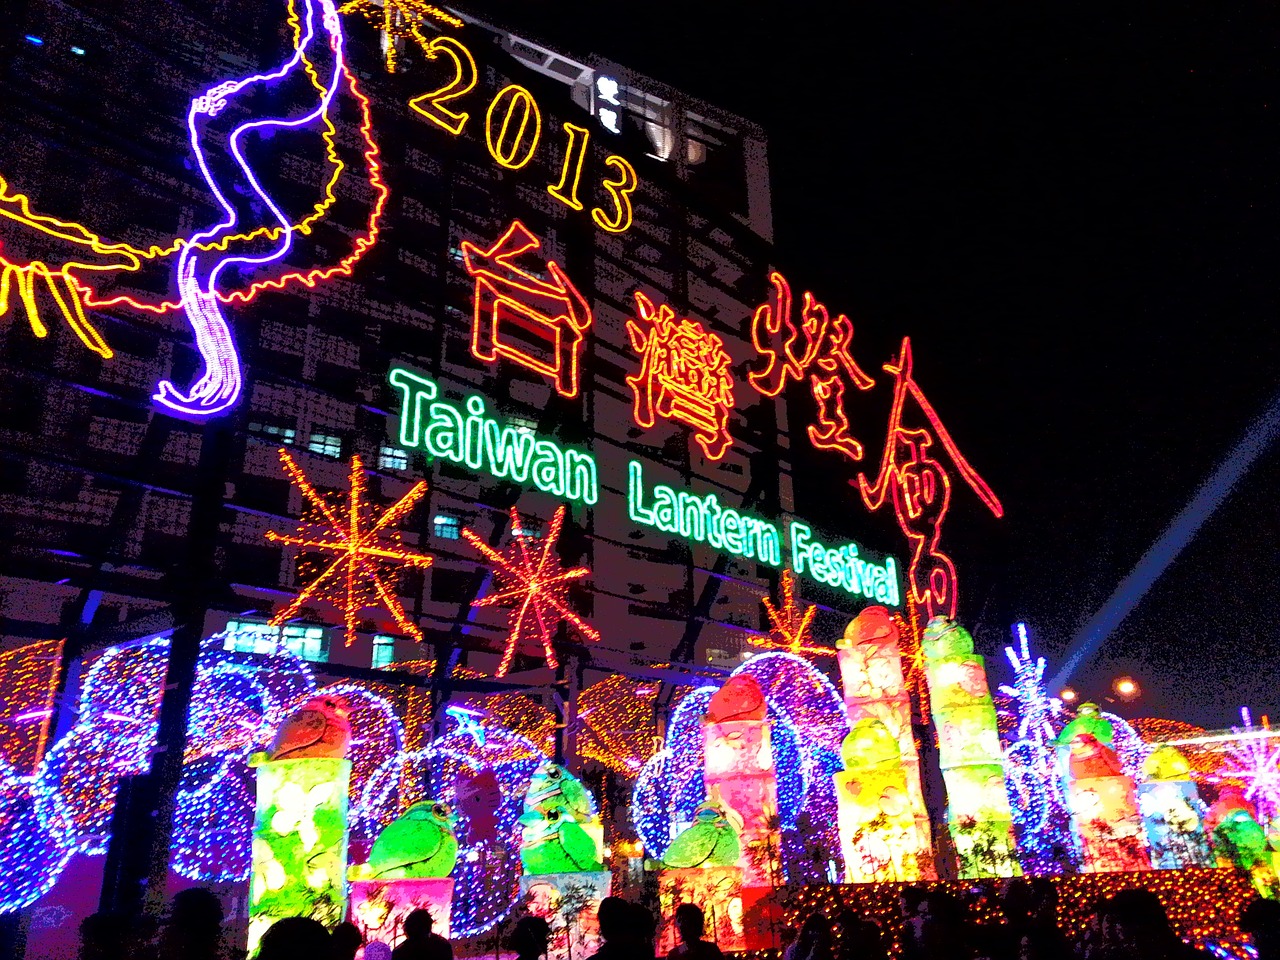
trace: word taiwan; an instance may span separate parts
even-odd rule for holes
[[[431,457],[452,462],[503,479],[532,487],[554,496],[592,506],[598,502],[599,488],[597,464],[591,454],[563,446],[486,414],[484,398],[469,395],[461,405],[440,398],[439,385],[424,376],[399,366],[390,370],[389,381],[401,394],[399,443],[407,449],[421,449]]]

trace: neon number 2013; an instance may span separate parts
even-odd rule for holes
[[[541,130],[541,119],[540,110],[531,93],[525,88],[512,83],[501,90],[493,99],[486,116],[485,134],[487,147],[494,160],[504,167],[511,169],[520,169],[531,160],[540,140]],[[511,135],[512,122],[516,114],[520,114],[516,131]],[[501,124],[495,134],[495,115],[501,115]],[[526,140],[526,135],[531,119],[533,123],[532,136]],[[527,148],[521,157],[520,150],[522,142],[527,142]]]
[[[563,127],[569,138],[566,147],[561,176],[559,183],[547,186],[548,194],[575,210],[583,210],[583,204],[578,197],[579,183],[589,141],[590,132],[586,129],[565,121]]]
[[[445,85],[435,90],[420,95],[408,101],[410,107],[431,121],[455,136],[460,134],[469,118],[469,114],[465,112],[455,112],[442,105],[446,102],[464,96],[477,85],[477,69],[475,61],[467,47],[452,37],[441,36],[435,38],[423,48],[427,58],[434,60],[442,53],[454,62],[456,76]]]
[[[592,210],[592,217],[597,225],[608,232],[617,233],[625,232],[632,225],[633,213],[630,195],[637,187],[637,175],[630,163],[620,156],[612,155],[605,159],[605,165],[618,168],[619,179],[605,179],[602,185],[612,198],[614,205],[614,217],[608,217],[603,209],[598,207]]]

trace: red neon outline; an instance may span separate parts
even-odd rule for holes
[[[579,363],[584,344],[584,334],[594,321],[590,305],[555,261],[546,261],[546,267],[554,282],[543,281],[512,263],[513,259],[541,248],[541,241],[517,218],[494,245],[485,251],[466,239],[461,244],[465,270],[476,280],[471,350],[476,359],[494,364],[501,355],[552,379],[558,393],[569,400],[579,393]],[[525,323],[525,331],[531,333],[529,323],[540,325],[536,331],[553,347],[554,364],[528,354],[516,344],[502,342],[500,326],[505,314],[515,324]],[[511,290],[562,305],[560,314],[545,313],[504,290]],[[489,264],[503,269],[504,275]]]
[[[938,546],[950,499],[951,479],[941,464],[929,456],[928,449],[937,438],[967,483],[997,518],[1003,517],[1003,507],[996,495],[962,454],[912,375],[913,356],[909,337],[904,337],[898,363],[885,363],[883,369],[895,377],[895,388],[879,475],[872,485],[863,473],[858,475],[858,487],[865,505],[873,512],[881,508],[887,497],[892,497],[896,520],[913,549],[908,571],[912,602],[925,607],[930,617],[940,615],[955,618],[957,602],[957,581],[954,563]],[[934,430],[903,427],[903,413],[908,394],[914,400]],[[931,562],[925,585],[921,585],[921,564],[927,560]]]
[[[519,603],[496,675],[505,677],[521,644],[536,628],[548,666],[554,669],[559,665],[554,646],[554,636],[560,620],[567,620],[586,638],[599,642],[601,634],[567,605],[568,582],[590,576],[591,570],[585,566],[564,570],[554,550],[566,515],[566,506],[557,507],[545,537],[540,539],[522,532],[517,508],[510,508],[512,542],[505,552],[498,552],[468,527],[461,531],[463,538],[483,555],[493,566],[494,573],[501,583],[502,589],[475,600],[471,606],[478,607]]]
[[[364,156],[369,167],[368,182],[377,195],[369,216],[367,234],[356,240],[352,251],[334,266],[303,271],[292,271],[279,277],[256,281],[244,290],[220,291],[216,295],[222,303],[249,303],[263,290],[282,290],[295,281],[313,289],[317,283],[338,276],[349,276],[360,258],[376,243],[380,230],[379,223],[390,192],[381,175],[380,151],[372,135],[372,120],[369,100],[360,89],[349,66],[343,63],[343,71],[350,91],[359,103],[361,114],[360,134],[366,145]],[[75,284],[83,296],[85,305],[96,308],[125,305],[146,312],[162,314],[178,309],[182,301],[164,300],[157,304],[142,303],[125,294],[99,299],[92,288],[77,279]]]
[[[655,425],[655,414],[694,428],[696,441],[708,460],[715,461],[722,459],[734,442],[728,428],[729,415],[734,406],[733,385],[729,356],[720,337],[689,318],[676,319],[674,311],[665,303],[658,307],[644,294],[637,291],[634,296],[640,319],[651,322],[652,329],[642,329],[633,319],[626,322],[632,348],[643,357],[640,373],[626,378],[634,393],[633,416],[639,426],[649,428]],[[698,386],[690,388],[689,380],[697,381]],[[680,344],[691,349],[682,351]]]

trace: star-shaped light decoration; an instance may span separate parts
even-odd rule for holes
[[[492,564],[501,589],[474,601],[473,606],[511,605],[519,606],[510,623],[510,634],[496,676],[506,676],[518,648],[536,638],[541,644],[548,665],[553,668],[559,667],[554,645],[556,628],[562,620],[568,620],[583,636],[596,641],[601,640],[598,631],[575,613],[566,603],[570,582],[589,576],[590,570],[583,566],[564,571],[555,553],[555,545],[564,521],[566,509],[562,505],[556,511],[545,536],[541,540],[523,529],[515,507],[510,510],[513,535],[512,543],[504,554],[496,551],[470,529],[462,529],[462,536]]]
[[[294,600],[269,620],[272,626],[280,626],[295,617],[309,599],[330,602],[343,611],[347,646],[355,640],[357,615],[367,607],[383,605],[403,632],[421,642],[424,638],[420,628],[408,615],[386,577],[402,568],[427,569],[433,558],[405,548],[396,525],[424,495],[428,485],[422,480],[378,517],[372,504],[367,502],[364,468],[360,457],[352,457],[350,472],[350,494],[346,504],[333,505],[311,483],[286,450],[278,450],[285,472],[304,497],[304,513],[296,535],[285,535],[270,531],[265,535],[269,541],[298,547],[304,551],[326,555],[324,561],[314,565],[307,559],[299,568],[300,576],[309,581]]]
[[[817,609],[813,604],[802,610],[795,597],[794,574],[789,568],[782,573],[781,584],[782,605],[776,608],[767,596],[762,599],[772,626],[768,637],[748,637],[752,644],[770,649],[784,651],[798,656],[807,654],[817,656],[836,655],[835,649],[812,643],[808,632]]]

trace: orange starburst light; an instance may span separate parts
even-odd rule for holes
[[[781,579],[782,606],[775,607],[768,596],[763,597],[763,602],[772,626],[768,637],[749,637],[750,642],[756,645],[797,655],[835,655],[835,649],[811,643],[809,631],[817,606],[811,605],[804,609],[796,602],[794,576],[790,569],[785,569]]]
[[[589,568],[581,567],[565,570],[561,566],[555,552],[555,545],[563,524],[566,508],[562,505],[557,510],[540,544],[538,537],[524,531],[515,507],[510,510],[514,540],[505,553],[496,551],[470,529],[463,529],[462,536],[492,564],[500,589],[473,602],[473,606],[509,605],[517,608],[510,624],[510,633],[496,676],[506,676],[518,648],[527,641],[539,639],[548,665],[553,668],[559,667],[554,645],[556,627],[565,619],[587,638],[600,641],[600,633],[575,613],[566,603],[570,582],[589,576]]]
[[[303,518],[296,535],[283,535],[270,530],[266,535],[268,540],[333,557],[304,572],[310,580],[295,599],[269,621],[278,627],[297,615],[308,599],[330,602],[343,611],[347,646],[354,642],[358,612],[370,606],[384,606],[403,632],[422,642],[423,635],[418,625],[410,618],[386,578],[391,573],[405,567],[425,569],[432,564],[432,557],[406,549],[396,525],[426,493],[427,483],[422,480],[378,517],[372,504],[367,501],[364,468],[360,456],[352,457],[350,472],[350,494],[346,504],[334,505],[313,486],[286,450],[278,450],[284,470],[304,498]]]

